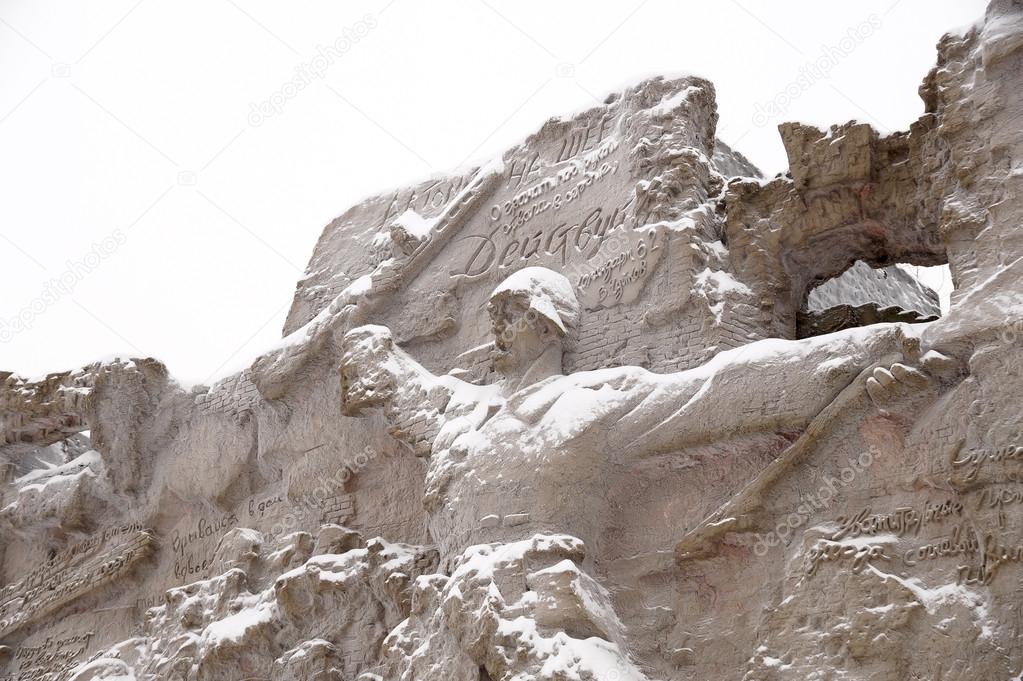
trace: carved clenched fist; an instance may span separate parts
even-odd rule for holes
[[[394,386],[391,374],[387,368],[388,360],[393,356],[394,344],[390,330],[383,326],[367,325],[353,329],[345,334],[343,341],[343,353],[339,369],[341,384],[341,412],[348,416],[360,416],[363,409],[381,407],[393,394]]]

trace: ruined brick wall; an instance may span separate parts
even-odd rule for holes
[[[236,417],[245,411],[251,410],[254,406],[262,400],[256,385],[251,381],[251,370],[245,370],[237,374],[232,375],[213,385],[207,392],[199,394],[195,397],[195,403],[202,415],[220,414],[229,414]]]

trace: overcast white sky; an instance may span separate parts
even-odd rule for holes
[[[156,356],[186,382],[203,382],[237,367],[278,337],[294,289],[323,225],[361,197],[500,153],[553,115],[591,106],[611,91],[651,74],[696,73],[716,82],[720,116],[719,135],[772,175],[788,165],[774,126],[787,119],[826,124],[857,118],[888,130],[903,129],[923,111],[916,87],[935,59],[934,44],[945,30],[971,22],[983,14],[983,0],[896,0],[848,2],[806,2],[622,0],[618,3],[474,0],[424,3],[411,0],[282,3],[259,0],[135,0],[80,3],[4,0],[0,2],[0,285],[0,368],[32,375],[76,366],[103,355]]]

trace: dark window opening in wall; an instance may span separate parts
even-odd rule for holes
[[[834,332],[849,328],[888,322],[920,323],[936,320],[947,307],[948,294],[951,287],[948,266],[920,267],[912,265],[895,265],[876,269],[862,261],[857,261],[839,276],[828,280],[810,290],[799,313],[797,321],[797,338],[805,338]]]

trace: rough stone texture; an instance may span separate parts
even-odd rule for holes
[[[648,80],[573,118],[549,120],[538,132],[483,167],[366,200],[327,226],[298,285],[283,342],[242,372],[209,387],[182,390],[155,359],[118,360],[32,380],[0,374],[0,679],[447,681],[926,679],[965,681],[1019,678],[1023,670],[1018,582],[1023,566],[1023,446],[1018,409],[1023,269],[1023,5],[997,0],[977,25],[939,41],[938,62],[920,88],[927,112],[908,130],[883,137],[865,124],[781,126],[790,174],[765,181],[741,155],[715,141],[714,87],[698,78]],[[877,274],[897,263],[948,264],[956,287],[949,312],[933,321],[933,294],[900,275]]]

